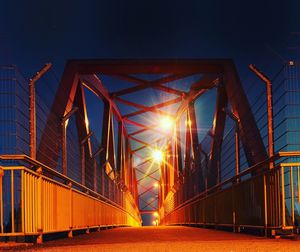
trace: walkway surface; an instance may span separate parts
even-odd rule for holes
[[[135,252],[152,251],[166,252],[165,251],[179,252],[190,251],[219,251],[223,252],[230,251],[283,251],[300,251],[300,239],[293,240],[283,239],[268,239],[260,237],[242,234],[198,228],[186,227],[142,227],[140,228],[118,228],[87,234],[76,236],[72,238],[66,238],[53,241],[48,241],[41,245],[32,245],[25,248],[26,251],[61,251],[65,252],[72,251],[119,251],[124,252],[131,251]],[[20,249],[14,248],[15,251]]]

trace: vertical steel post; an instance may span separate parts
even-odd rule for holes
[[[295,216],[294,203],[295,205],[294,198],[294,187],[293,172],[293,168],[291,165],[289,170],[290,174],[290,183],[291,199],[291,212],[292,224],[294,227],[295,220]]]
[[[282,227],[285,227],[286,225],[285,207],[285,189],[284,172],[284,168],[282,165],[281,170],[281,187],[282,193],[281,191],[282,197],[281,203],[282,219]]]
[[[300,166],[298,166],[297,169],[297,178],[298,192],[298,203],[300,203]]]
[[[70,210],[69,221],[70,225],[69,223],[70,230],[68,232],[68,237],[71,238],[73,237],[73,214],[74,216],[73,211],[73,206],[74,208],[72,193],[73,195],[72,184],[71,182],[68,183],[69,193],[69,198]]]
[[[36,159],[36,103],[35,88],[35,84],[37,80],[38,80],[51,68],[52,64],[50,63],[46,63],[44,67],[33,76],[29,81],[29,145],[30,157],[34,159]]]
[[[268,126],[268,147],[269,157],[272,157],[274,154],[274,142],[273,123],[273,107],[272,88],[272,84],[269,78],[264,74],[256,67],[252,64],[250,64],[249,67],[266,85],[267,91],[267,106]],[[272,160],[269,165],[270,169],[274,168],[274,163]]]
[[[78,110],[78,107],[74,107],[71,111],[66,114],[62,119],[61,125],[62,129],[62,171],[64,175],[67,175],[67,127],[69,118]]]
[[[14,233],[15,231],[15,209],[14,204],[15,198],[14,181],[14,171],[12,168],[11,173],[11,229],[12,227],[11,232]]]
[[[264,174],[263,177],[264,193],[264,226],[265,236],[267,236],[268,219],[268,210],[267,206],[268,208],[267,201],[267,187],[266,174]],[[269,175],[270,177],[270,174]]]
[[[25,202],[24,204],[25,198],[25,182],[24,175],[25,171],[23,170],[21,170],[21,221],[22,225],[21,225],[22,227],[21,232],[25,233]],[[2,199],[3,198],[0,198],[0,203]],[[1,179],[1,174],[0,176],[0,181]],[[1,192],[1,187],[0,190]]]
[[[42,168],[40,167],[36,170],[39,175],[39,176],[37,179],[37,230],[39,234],[37,238],[37,243],[41,244],[43,241],[43,228],[42,221],[43,223],[42,216],[42,178]]]

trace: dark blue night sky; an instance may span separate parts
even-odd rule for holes
[[[13,63],[18,65],[25,74],[30,76],[46,62],[51,61],[57,72],[61,73],[65,60],[69,58],[224,58],[234,58],[240,67],[246,69],[246,65],[250,63],[259,63],[263,65],[272,62],[280,62],[287,57],[287,49],[295,38],[290,32],[300,31],[300,2],[296,0],[280,1],[224,1],[220,0],[208,1],[119,1],[112,0],[106,1],[70,1],[53,0],[49,1],[19,0],[10,1],[1,1],[0,26],[0,63]]]

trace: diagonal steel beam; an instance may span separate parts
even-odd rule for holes
[[[152,175],[156,173],[156,172],[160,170],[158,169],[157,169],[152,172],[148,174],[144,173],[145,175],[145,176],[137,180],[137,184],[138,183],[143,180],[149,177],[154,180],[156,181],[160,181],[152,176]]]
[[[188,93],[187,93],[184,91],[177,89],[175,89],[170,87],[159,85],[161,86],[155,86],[154,88],[168,93],[177,95],[181,97],[185,97]]]
[[[151,190],[154,188],[150,187],[148,188],[142,192],[138,194],[138,197],[141,197],[148,192],[149,192],[153,195],[157,196],[158,194],[155,192]]]
[[[147,126],[143,124],[139,123],[135,121],[130,120],[126,118],[124,118],[124,121],[130,124],[135,126],[140,127],[146,130],[151,130],[164,135],[167,133],[160,131],[160,130],[155,128],[155,126]],[[131,134],[130,134],[131,136],[133,135]]]
[[[145,145],[143,146],[142,146],[136,149],[131,151],[132,154],[133,152],[133,154],[147,147],[149,147]],[[149,144],[151,145],[149,146],[153,146],[152,145],[157,143],[165,139],[166,138],[161,138],[157,139]]]
[[[153,192],[154,186],[146,187],[140,184],[139,183],[139,187],[140,187],[145,190],[138,194],[139,198],[140,197],[146,193],[149,192],[153,194],[154,195],[158,195],[158,193],[154,191]]]
[[[149,129],[143,129],[136,131],[129,134],[131,136],[139,134],[144,132],[148,130]],[[151,125],[153,126],[149,126],[151,127],[155,127],[155,125]]]
[[[137,84],[138,86],[128,88],[118,91],[112,93],[110,94],[114,97],[124,95],[135,92],[140,91],[147,88],[155,88],[159,89],[159,86],[166,83],[181,79],[190,75],[192,75],[190,73],[188,74],[176,74],[168,76],[162,78],[157,80],[151,81],[144,80],[139,78],[127,75],[115,75],[115,77],[119,77],[121,79]],[[180,94],[178,91],[180,90],[174,91],[171,87],[169,91],[167,87],[166,86],[165,92],[176,92],[180,95],[182,94],[182,90]]]
[[[135,168],[142,165],[146,164],[148,162],[152,161],[152,158],[148,158],[150,159],[147,159],[141,163],[133,167],[134,168]]]
[[[144,176],[141,178],[137,180],[137,184],[138,183],[143,180],[149,177],[150,178],[158,182],[160,180],[152,176],[154,174],[158,171],[160,170],[158,169],[157,169],[154,171],[148,174],[147,174],[143,171],[137,168],[135,168],[137,171],[147,176]]]
[[[141,155],[137,153],[132,153],[132,154],[137,156],[138,157],[142,159],[143,159],[145,158]]]
[[[134,141],[142,144],[151,148],[151,145],[148,143],[144,141],[131,136],[128,136],[130,139]]]
[[[167,116],[172,117],[174,117],[171,114],[165,111],[159,110],[158,109],[146,106],[130,101],[117,97],[116,96],[115,100],[124,104],[127,105],[141,109],[146,112],[151,112]]]
[[[155,210],[156,208],[152,205],[156,200],[157,202],[157,198],[154,198],[152,201],[148,202],[144,201],[142,198],[138,198],[140,199],[146,203],[146,205],[140,210],[146,209],[144,208],[150,207]]]
[[[182,101],[184,99],[181,97],[177,97],[177,98],[164,102],[157,104],[154,105],[149,107],[149,108],[154,109],[156,109],[164,107],[175,104]],[[146,111],[142,109],[125,115],[123,117],[127,118],[138,115],[149,111]]]
[[[149,147],[145,145],[143,146],[142,146],[138,148],[131,151],[132,154],[135,154],[139,151],[143,149]]]

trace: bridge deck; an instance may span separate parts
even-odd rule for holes
[[[179,251],[181,252],[186,251],[255,251],[299,251],[300,243],[299,237],[295,240],[281,239],[266,239],[266,238],[242,234],[198,228],[186,227],[162,227],[119,228],[113,229],[58,240],[46,242],[41,245],[36,245],[27,248],[42,251],[132,251],[170,251],[174,252]]]

